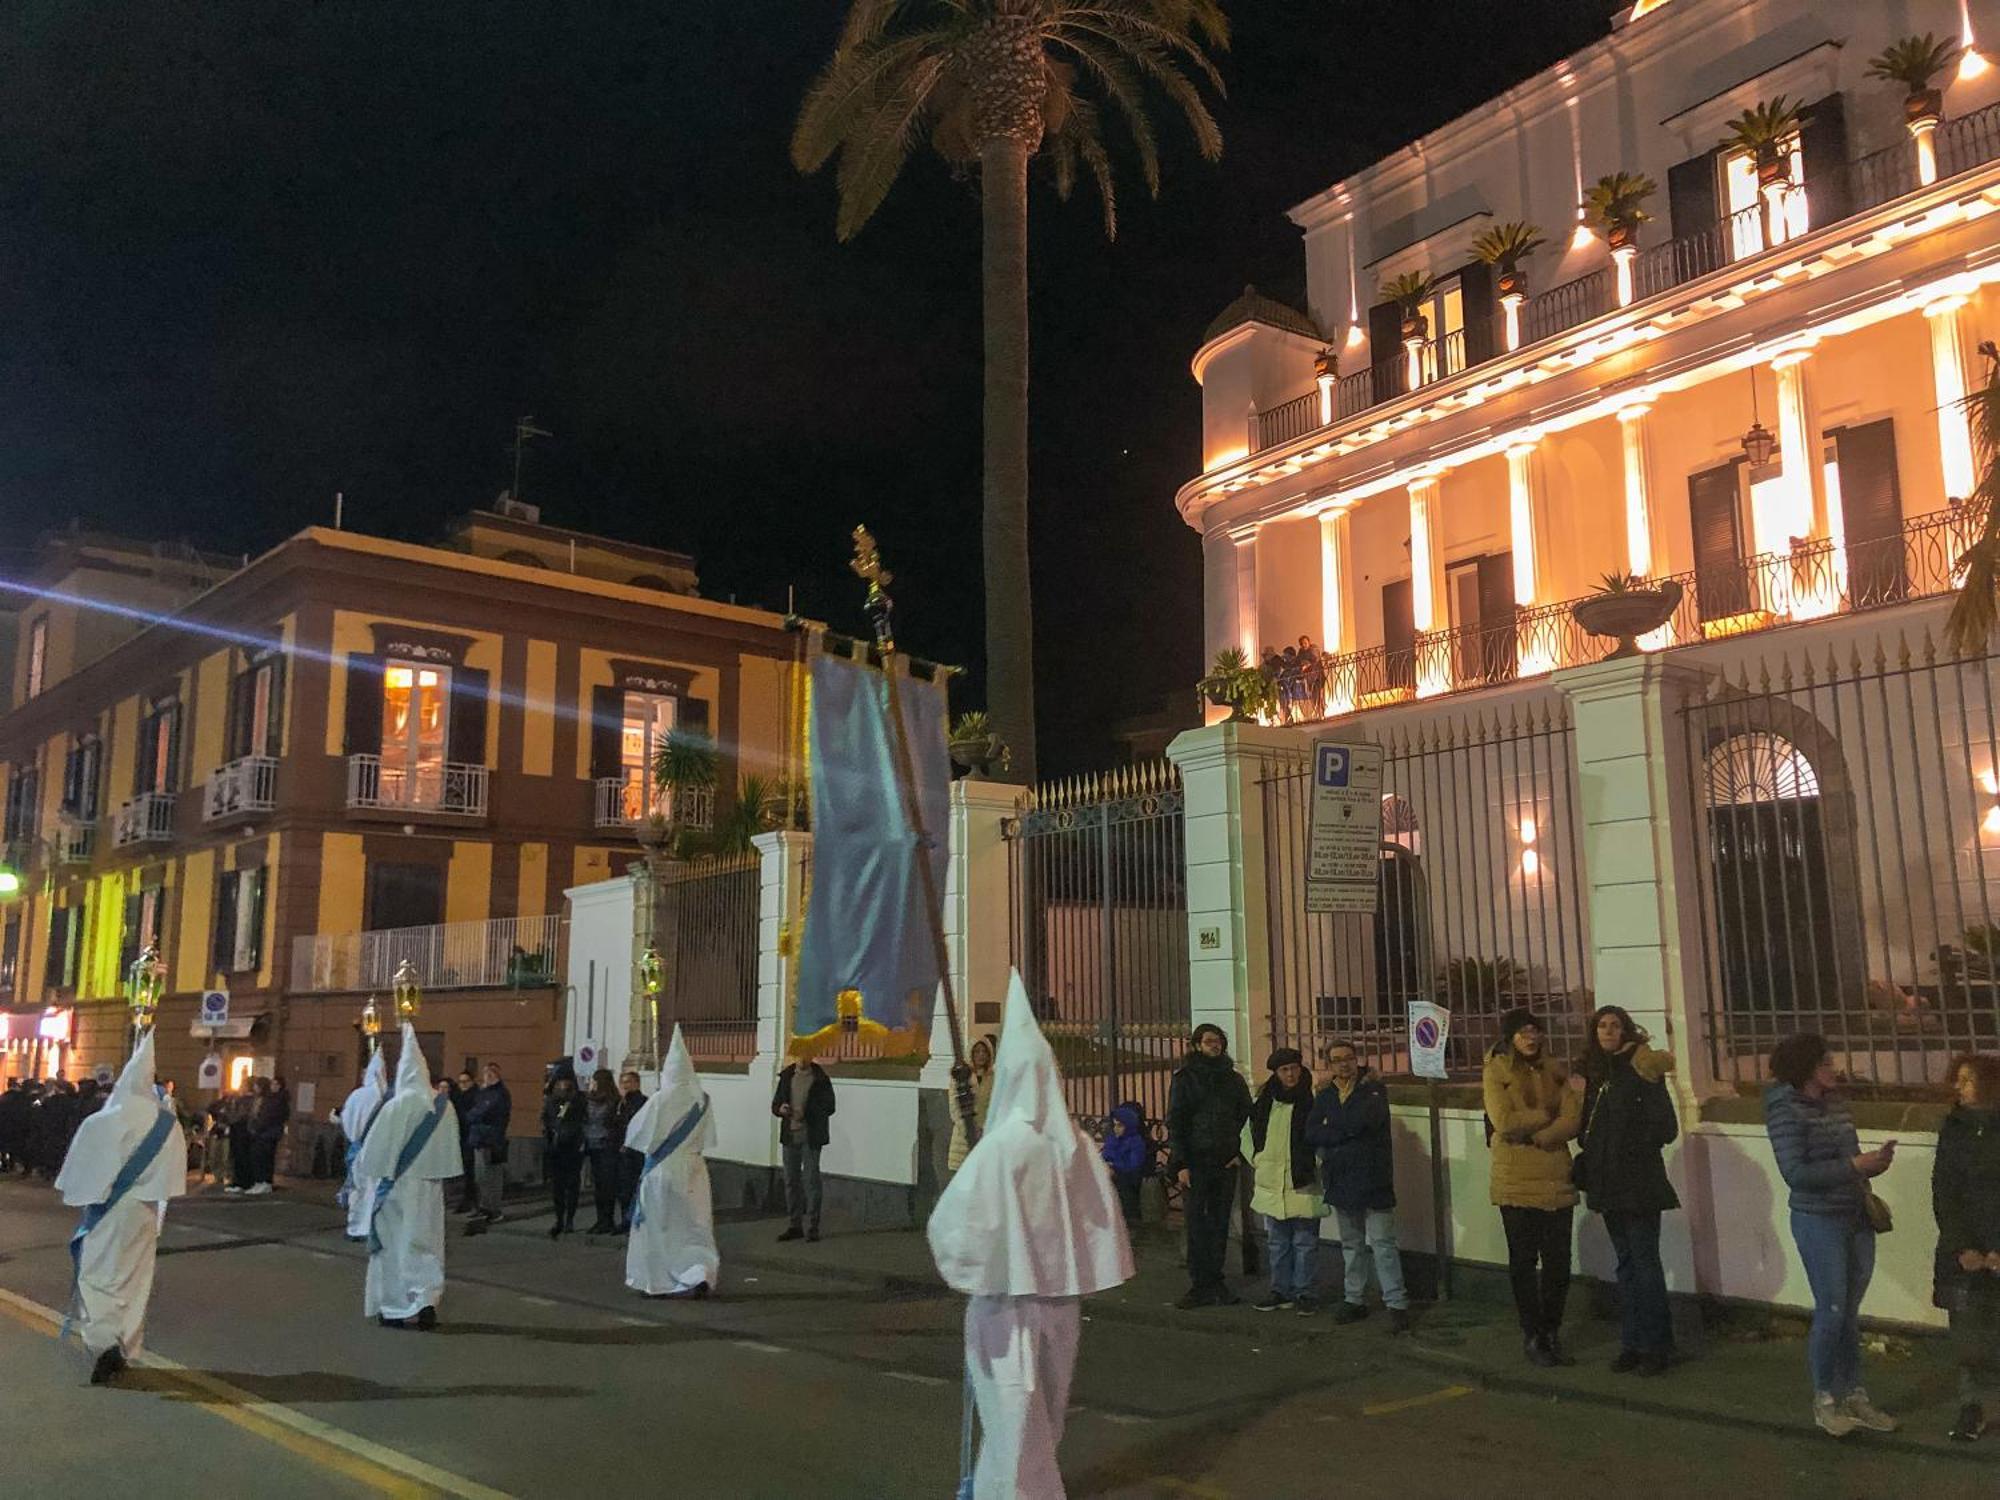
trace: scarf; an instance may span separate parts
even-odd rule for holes
[[[1250,1119],[1253,1150],[1260,1155],[1265,1148],[1270,1116],[1274,1103],[1282,1102],[1291,1105],[1290,1126],[1291,1142],[1292,1182],[1295,1187],[1310,1187],[1317,1179],[1315,1156],[1306,1139],[1306,1127],[1314,1097],[1310,1074],[1302,1071],[1299,1084],[1287,1091],[1274,1076],[1267,1080],[1253,1102]]]

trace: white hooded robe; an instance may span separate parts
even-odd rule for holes
[[[712,1194],[704,1153],[714,1142],[713,1114],[678,1024],[662,1069],[659,1087],[628,1124],[625,1145],[646,1159],[636,1196],[636,1209],[627,1242],[626,1286],[652,1296],[690,1291],[705,1282],[713,1290],[719,1280],[719,1255],[713,1229]],[[697,1107],[702,1111],[695,1125],[671,1151],[654,1163],[653,1157]]]
[[[444,1181],[462,1175],[457,1118],[448,1098],[434,1093],[430,1076],[412,1027],[405,1023],[394,1093],[378,1114],[355,1164],[355,1177],[372,1181],[373,1212],[364,1300],[364,1314],[404,1320],[440,1303],[444,1287]],[[401,1165],[406,1149],[427,1121],[435,1119],[427,1139],[413,1159]]]
[[[87,1209],[106,1201],[118,1176],[162,1116],[171,1123],[153,1160],[83,1239],[77,1274],[79,1329],[85,1349],[94,1356],[116,1346],[129,1360],[142,1350],[144,1321],[152,1286],[158,1237],[168,1199],[186,1191],[187,1143],[170,1103],[159,1094],[154,1081],[154,1038],[149,1031],[125,1066],[106,1104],[80,1124],[55,1183],[66,1205]]]
[[[345,1182],[340,1196],[347,1213],[346,1237],[351,1240],[366,1241],[372,1215],[375,1182],[359,1176],[356,1169],[361,1148],[378,1110],[389,1098],[385,1061],[378,1042],[373,1048],[362,1080],[342,1104],[338,1116],[343,1134],[348,1142]]]
[[[1113,1183],[1091,1140],[1074,1127],[1050,1046],[1039,1028],[1017,973],[1011,981],[984,1133],[940,1197],[926,1228],[934,1259],[945,1282],[969,1297],[965,1328],[966,1370],[980,1418],[981,1440],[972,1484],[976,1500],[1060,1500],[1065,1493],[1057,1459],[1078,1340],[1080,1296],[1118,1286],[1134,1273],[1130,1247]]]

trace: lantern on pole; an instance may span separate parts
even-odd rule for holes
[[[422,995],[421,987],[412,961],[406,957],[399,964],[393,978],[393,992],[398,1021],[409,1024],[416,1020],[420,1011]]]
[[[141,1034],[151,1028],[164,990],[166,970],[156,943],[149,942],[134,960],[128,972],[128,1003],[134,1029]]]
[[[359,1023],[362,1034],[372,1042],[379,1039],[382,1029],[382,1017],[375,998],[371,994],[366,1001],[362,1010]]]
[[[659,999],[662,986],[663,961],[657,946],[650,942],[639,959],[639,972],[642,989],[645,995],[652,1028],[654,1049],[656,1054],[659,1046]]]

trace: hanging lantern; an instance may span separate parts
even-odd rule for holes
[[[134,1027],[143,1031],[151,1028],[164,990],[166,971],[156,943],[149,942],[135,959],[128,973],[128,1002]]]
[[[1753,423],[1741,438],[1741,446],[1748,462],[1754,468],[1768,464],[1776,447],[1775,436],[1762,424],[1758,408],[1756,372],[1754,366],[1749,371],[1753,409]]]
[[[371,1040],[379,1038],[382,1028],[382,1018],[375,999],[372,994],[367,1000],[362,1010],[359,1023],[362,1034]]]
[[[393,977],[393,992],[398,1019],[402,1022],[414,1022],[420,1011],[422,995],[420,984],[412,961],[406,957],[399,965]]]
[[[656,999],[662,988],[662,958],[656,946],[649,944],[642,954],[639,965],[642,987],[647,995]]]

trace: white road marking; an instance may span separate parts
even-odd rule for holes
[[[526,1294],[520,1294],[520,1300],[528,1304],[545,1307],[554,1307],[559,1305],[553,1300]]]
[[[628,1316],[620,1316],[617,1321],[628,1326],[641,1327],[651,1327],[656,1326],[651,1320]]]
[[[939,1377],[906,1371],[891,1370],[883,1372],[887,1378],[895,1379],[907,1382],[933,1386],[941,1386],[947,1383]]]
[[[782,1354],[786,1352],[781,1346],[747,1339],[731,1340],[735,1346],[769,1354]]]

